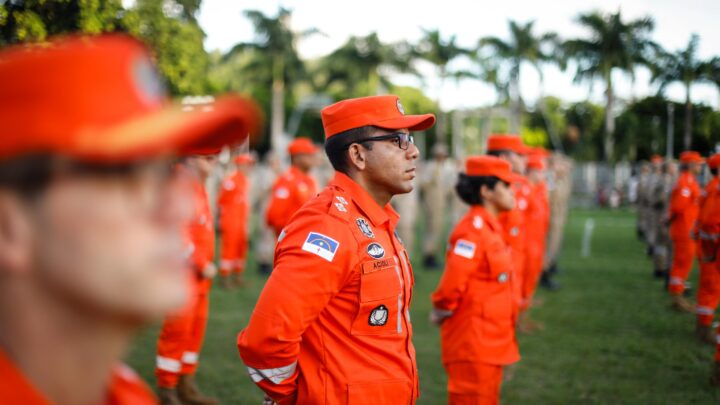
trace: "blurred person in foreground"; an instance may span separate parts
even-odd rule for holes
[[[274,269],[263,290],[247,327],[237,336],[238,349],[252,379],[267,395],[266,403],[293,404],[366,404],[381,405],[414,404],[419,394],[418,376],[409,310],[414,280],[408,254],[395,232],[399,217],[389,204],[392,196],[412,191],[419,151],[410,132],[427,129],[436,122],[433,114],[405,115],[398,96],[388,95],[344,100],[324,108],[321,112],[326,137],[325,150],[336,172],[334,178],[320,194],[309,201],[291,218],[279,237],[275,252]]]
[[[457,193],[471,208],[454,228],[449,238],[445,269],[437,288],[431,297],[433,307],[430,318],[431,322],[441,326],[442,363],[448,375],[448,401],[451,405],[474,404],[498,404],[504,367],[517,362],[520,358],[515,332],[515,324],[518,310],[513,289],[513,267],[516,262],[504,235],[499,215],[515,208],[514,195],[511,186],[517,179],[508,162],[492,156],[472,156],[467,159],[465,173],[460,174],[456,187]]]
[[[0,118],[4,134],[0,149],[0,377],[0,404],[144,405],[157,403],[149,388],[121,360],[138,328],[183,305],[188,298],[182,229],[189,212],[185,182],[173,176],[172,163],[176,152],[189,147],[214,146],[242,138],[256,114],[250,103],[233,97],[217,102],[212,111],[194,114],[170,105],[147,50],[139,42],[123,36],[111,35],[95,37],[71,37],[38,46],[9,48],[0,53]]]

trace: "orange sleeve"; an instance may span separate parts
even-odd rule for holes
[[[240,355],[247,367],[253,381],[274,400],[281,404],[294,404],[296,394],[298,373],[297,364],[302,336],[306,330],[323,310],[329,301],[349,279],[351,266],[357,258],[352,243],[354,237],[345,234],[347,226],[339,221],[321,214],[297,218],[288,226],[276,249],[274,269],[259,298],[248,325],[238,336],[237,343]]]
[[[477,238],[473,238],[466,232],[458,232],[451,237],[450,244],[446,257],[446,263],[444,272],[437,288],[432,294],[431,298],[434,308],[443,311],[450,313],[456,309],[460,302],[467,288],[468,282],[472,273],[478,269],[482,256],[482,248],[477,241]]]

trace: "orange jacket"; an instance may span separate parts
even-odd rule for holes
[[[242,172],[236,171],[225,178],[222,183],[218,201],[220,221],[220,227],[223,233],[240,230],[245,231],[246,222],[248,218],[250,208],[248,198],[248,179]]]
[[[711,241],[716,242],[720,241],[720,179],[715,175],[705,187],[702,196],[700,204],[700,210],[697,223],[697,238],[703,241]]]
[[[291,168],[283,175],[278,178],[272,188],[272,196],[266,214],[266,223],[279,235],[292,216],[311,198],[317,194],[317,185],[314,179],[309,175],[304,173],[292,165]]]
[[[381,208],[364,189],[344,174],[337,173],[330,184],[298,212],[279,236],[275,252],[275,267],[261,294],[247,327],[238,336],[239,352],[253,379],[268,395],[281,404],[358,404],[389,405],[414,403],[419,391],[409,311],[414,278],[407,253],[394,231],[399,218],[390,205]]]
[[[670,237],[673,239],[689,239],[699,213],[700,188],[694,176],[688,171],[684,171],[680,175],[671,193],[669,209],[670,223]]]
[[[215,248],[215,233],[212,214],[210,210],[207,193],[202,182],[190,173],[187,173],[193,192],[193,200],[194,210],[193,215],[186,229],[186,237],[190,245],[188,249],[190,252],[190,264],[195,273],[200,289],[209,290],[212,281],[204,278],[202,272],[208,263],[212,262],[214,258]]]
[[[157,401],[152,392],[133,370],[121,363],[113,370],[106,398],[102,405],[155,405]],[[0,404],[45,405],[52,405],[22,374],[5,354],[0,349]]]
[[[507,365],[519,360],[519,352],[514,330],[517,311],[511,280],[513,276],[511,252],[503,237],[502,226],[481,206],[473,206],[455,227],[449,239],[449,248],[447,253],[445,271],[436,290],[431,297],[435,309],[450,315],[441,325],[442,363],[465,362],[479,362],[497,365]]]

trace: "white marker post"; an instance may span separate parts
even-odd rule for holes
[[[594,221],[592,218],[588,218],[585,222],[583,237],[581,251],[581,257],[585,258],[591,256],[591,241],[592,235],[594,228]]]

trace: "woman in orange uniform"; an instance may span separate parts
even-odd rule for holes
[[[520,357],[514,329],[517,312],[517,305],[513,293],[513,268],[510,250],[503,238],[503,231],[497,218],[499,213],[512,209],[514,205],[514,195],[509,185],[515,179],[509,163],[496,157],[486,156],[473,156],[466,161],[466,174],[460,174],[456,190],[461,199],[472,207],[456,226],[450,236],[445,271],[436,290],[432,295],[433,310],[430,317],[432,322],[441,326],[442,360],[448,376],[449,403],[454,405],[467,404],[498,404],[503,367],[518,361]]]

